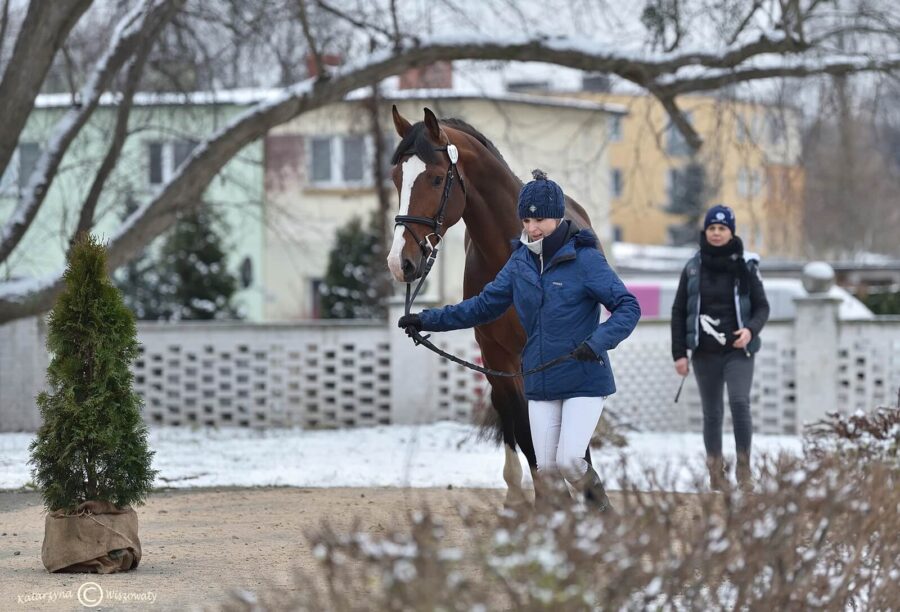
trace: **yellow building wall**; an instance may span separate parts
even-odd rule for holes
[[[685,96],[678,99],[679,106],[687,113],[704,142],[697,159],[706,169],[706,205],[723,202],[735,209],[738,232],[748,250],[771,255],[794,255],[802,251],[802,170],[799,165],[801,139],[799,113],[795,110],[700,96]],[[659,103],[651,96],[582,92],[574,96],[600,102],[618,104],[628,108],[628,115],[621,119],[620,137],[616,140],[613,129],[607,146],[611,171],[620,170],[622,182],[621,195],[611,195],[611,222],[622,241],[642,244],[670,244],[669,226],[684,223],[684,217],[666,212],[668,201],[668,176],[671,169],[684,168],[691,160],[689,155],[670,152],[668,146],[670,135],[668,115]],[[605,179],[612,192],[614,182],[611,174]]]

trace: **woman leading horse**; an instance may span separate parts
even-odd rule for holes
[[[497,275],[511,257],[510,240],[523,231],[516,204],[522,185],[492,143],[470,125],[455,119],[439,120],[426,108],[423,122],[412,125],[394,107],[393,111],[394,125],[402,140],[394,153],[392,177],[400,197],[400,211],[388,263],[396,281],[409,283],[420,277],[431,249],[447,229],[463,218],[466,223],[466,264],[463,288],[465,297],[477,296]],[[527,502],[521,487],[521,470],[515,450],[518,445],[527,458],[536,482],[538,463],[533,445],[522,379],[489,376],[492,404],[499,418],[499,433],[507,449],[503,474],[508,486],[506,503],[513,506]],[[508,309],[498,317],[475,327],[475,334],[485,365],[496,370],[519,371],[526,334],[513,309]],[[565,218],[584,228],[591,225],[581,205],[564,195]],[[591,457],[585,443],[581,450],[588,465]]]
[[[427,257],[445,231],[461,219],[466,221],[466,264],[463,288],[466,297],[477,296],[507,264],[512,250],[509,241],[523,231],[516,205],[522,185],[492,143],[476,130],[462,121],[451,119],[440,121],[426,108],[424,121],[412,126],[394,107],[394,125],[402,139],[394,154],[392,176],[400,197],[400,210],[388,264],[396,280],[409,283],[422,276]],[[532,439],[522,379],[491,376],[491,402],[499,417],[499,432],[505,444],[506,460],[503,474],[508,486],[506,503],[513,506],[527,502],[521,487],[521,470],[515,450],[518,445],[527,458],[536,482],[538,463]],[[476,326],[474,332],[486,366],[498,370],[519,371],[526,334],[513,309],[504,308],[497,316]],[[560,193],[563,200],[566,218],[581,227],[589,227],[588,217],[578,204]],[[579,452],[584,455],[585,465],[589,465],[590,456],[585,442]]]
[[[401,328],[438,331],[466,328],[493,321],[513,305],[528,336],[522,357],[523,368],[532,369],[549,360],[571,353],[574,359],[524,377],[532,439],[536,454],[539,480],[535,482],[537,492],[542,484],[551,485],[560,474],[591,504],[605,512],[610,506],[603,484],[583,454],[598,423],[606,397],[616,390],[607,352],[631,334],[640,316],[639,304],[614,273],[598,249],[595,234],[564,219],[564,200],[561,188],[539,171],[534,172],[535,179],[522,188],[517,207],[524,231],[505,267],[479,294],[460,303],[404,316],[397,322]],[[601,303],[611,312],[610,319],[599,325]]]

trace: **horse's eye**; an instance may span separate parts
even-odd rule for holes
[[[432,182],[433,186],[437,187],[438,186],[442,183],[443,179],[443,177],[439,176],[437,176],[433,178]]]

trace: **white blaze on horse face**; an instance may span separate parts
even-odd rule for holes
[[[412,156],[402,164],[402,181],[400,193],[400,206],[399,215],[408,215],[409,211],[412,188],[419,175],[425,171],[426,167],[425,163],[416,156]],[[405,245],[405,228],[401,225],[397,225],[394,230],[394,236],[392,246],[387,259],[388,266],[395,280],[399,282],[405,282],[402,270],[402,252]]]

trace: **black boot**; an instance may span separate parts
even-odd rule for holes
[[[590,507],[594,508],[600,512],[605,513],[614,511],[606,492],[603,484],[598,474],[592,467],[588,467],[587,473],[578,481],[572,484],[576,489],[583,493],[585,503]]]

